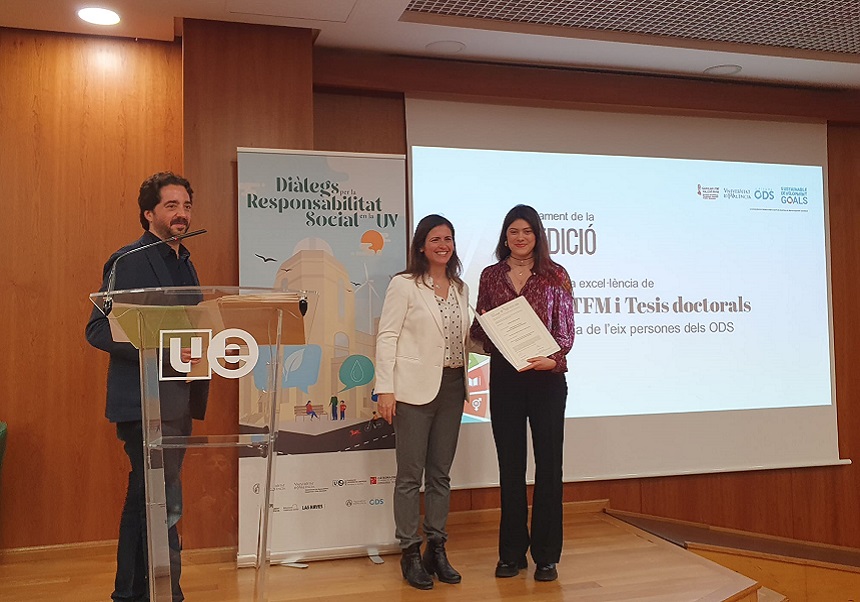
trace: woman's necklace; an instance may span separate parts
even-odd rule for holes
[[[533,254],[525,258],[516,258],[511,255],[509,258],[509,265],[514,272],[515,270],[517,277],[522,277],[527,272],[531,275],[531,269],[533,266]]]

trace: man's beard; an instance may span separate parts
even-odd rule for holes
[[[189,220],[188,220],[184,218],[177,218],[172,221],[170,225],[171,229],[179,225],[183,225],[184,226],[186,231],[188,230],[190,223],[189,225]]]
[[[189,220],[182,218],[173,219],[169,224],[157,227],[155,233],[163,240],[178,236],[188,232],[190,224]],[[174,228],[180,225],[184,225],[184,230],[180,232],[175,232]]]

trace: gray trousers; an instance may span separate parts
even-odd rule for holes
[[[445,542],[448,536],[445,529],[449,510],[450,494],[450,471],[457,445],[465,395],[464,368],[444,368],[439,392],[432,402],[423,406],[397,402],[395,420],[397,473],[394,494],[395,535],[404,549],[423,540],[418,534],[420,515],[420,490],[423,474],[425,511],[423,531],[428,540]]]

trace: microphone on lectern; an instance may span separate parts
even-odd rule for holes
[[[110,314],[112,307],[112,294],[114,289],[116,277],[116,267],[120,260],[129,255],[149,248],[163,244],[167,244],[208,232],[204,229],[202,229],[182,234],[176,235],[141,246],[130,250],[118,256],[111,267],[108,280],[108,284],[104,295],[102,310],[105,316]]]

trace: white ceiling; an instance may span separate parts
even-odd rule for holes
[[[634,34],[453,17],[443,18],[411,14],[410,21],[401,19],[410,0],[103,0],[1,0],[0,5],[0,26],[30,29],[163,40],[171,40],[180,33],[182,17],[317,29],[316,46],[409,55],[612,71],[704,77],[703,71],[712,65],[737,64],[744,69],[730,79],[819,87],[860,89],[860,55],[849,53],[825,53]],[[75,16],[80,7],[101,5],[118,11],[123,21],[111,28],[88,25]],[[709,3],[709,7],[743,8],[745,0],[695,0]],[[849,19],[853,17],[857,0],[832,0]],[[801,22],[804,3],[794,0],[789,3]],[[464,47],[456,53],[449,51],[459,44],[432,44],[440,42],[460,42]],[[847,23],[853,36],[860,23]],[[849,2],[847,13],[840,5]]]

